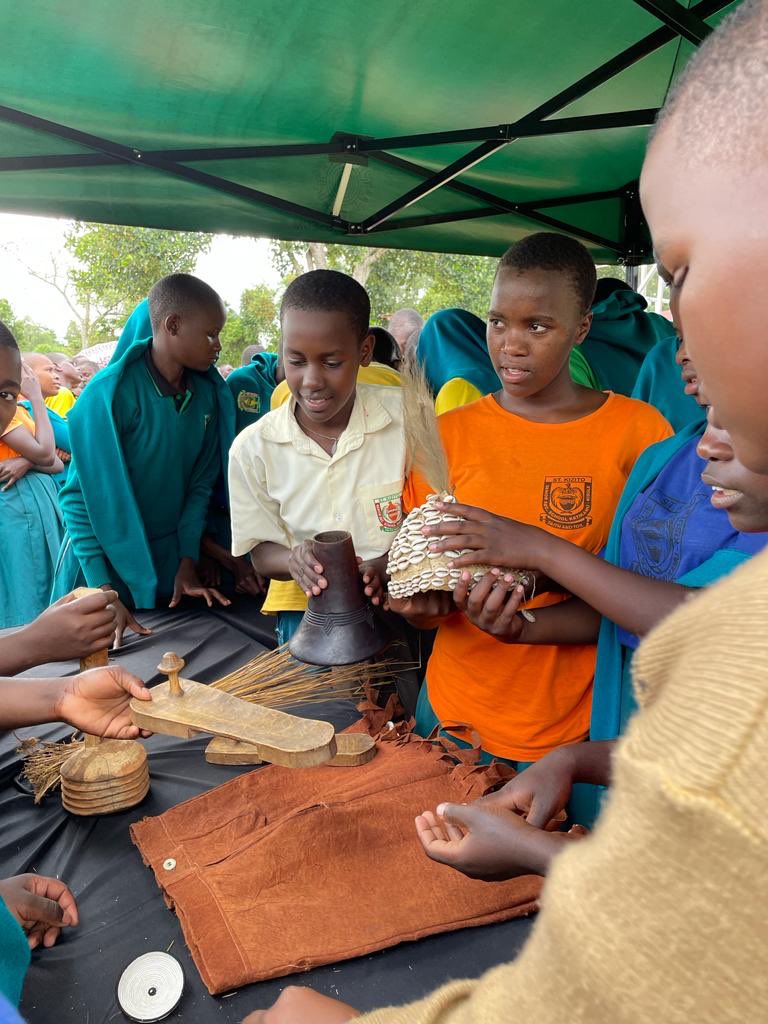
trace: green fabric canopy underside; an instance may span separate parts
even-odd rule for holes
[[[639,175],[648,130],[647,123],[515,139],[453,179],[511,204],[542,203],[526,217],[445,184],[395,214],[370,234],[356,227],[428,177],[473,150],[481,140],[386,148],[353,165],[337,221],[329,220],[345,166],[337,155],[179,158],[174,170],[145,165],[157,151],[330,142],[335,133],[380,139],[512,124],[664,24],[633,0],[513,0],[457,4],[439,0],[381,0],[376,5],[349,0],[138,0],[126,4],[110,0],[28,0],[5,7],[0,45],[0,209],[115,223],[441,251],[497,255],[519,236],[546,225],[535,218],[537,210],[582,236],[598,260],[636,262],[648,255],[648,241],[629,188]],[[658,108],[695,45],[666,28],[669,40],[543,120]],[[278,210],[259,197],[227,194],[222,179],[291,202],[303,210]],[[702,11],[711,27],[736,4],[684,4],[679,6]],[[58,127],[22,124],[16,111],[95,137],[74,141]],[[131,148],[145,164],[108,156],[94,140]],[[615,196],[548,207],[546,201],[594,193],[617,192]],[[215,183],[184,180],[177,169],[192,168],[220,179]],[[419,167],[392,166],[391,156]],[[459,213],[464,219],[433,223]],[[82,162],[54,160],[74,155]]]

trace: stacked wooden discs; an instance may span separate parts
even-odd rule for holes
[[[439,494],[430,494],[424,504],[412,510],[405,519],[390,548],[388,567],[390,578],[388,589],[391,596],[399,599],[430,591],[453,591],[463,572],[469,572],[471,576],[470,586],[480,580],[490,569],[489,565],[475,564],[459,568],[449,568],[449,563],[469,551],[459,549],[433,553],[428,546],[432,539],[422,535],[422,527],[448,521],[461,521],[461,517],[444,512],[437,508],[437,502],[450,503],[455,502],[455,498],[446,492]],[[530,581],[529,576],[523,572],[513,572],[526,587]]]
[[[86,736],[86,745],[63,764],[61,770],[61,794],[64,808],[74,815],[92,815],[110,813],[130,808],[144,799],[149,789],[149,774],[146,750],[139,742],[128,740],[100,740],[96,737]]]
[[[104,740],[96,736],[85,734],[85,745],[64,762],[60,769],[62,803],[65,809],[74,815],[93,815],[117,812],[134,806],[144,799],[149,789],[149,775],[147,753],[141,744],[132,740]],[[103,650],[81,659],[80,665],[81,671],[108,666],[108,650]],[[76,596],[93,592],[81,587]]]

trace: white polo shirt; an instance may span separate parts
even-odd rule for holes
[[[404,480],[405,450],[402,416],[402,392],[401,388],[358,384],[352,414],[332,456],[328,455],[317,442],[303,432],[296,421],[294,398],[238,434],[230,450],[229,475],[233,555],[244,555],[261,543],[270,541],[290,548],[322,531],[345,530],[352,535],[356,553],[366,561],[387,552],[403,518],[401,498]],[[264,612],[305,608],[306,600],[297,584],[272,581]]]

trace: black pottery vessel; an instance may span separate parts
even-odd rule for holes
[[[390,642],[388,632],[376,615],[372,606],[365,596],[351,535],[343,530],[318,533],[313,539],[314,548],[328,585],[319,596],[310,597],[303,621],[288,644],[290,653],[300,661],[321,666],[344,665],[364,661],[378,654]]]

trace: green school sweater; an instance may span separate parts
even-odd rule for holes
[[[233,431],[233,410],[229,392],[215,369],[205,374],[189,372],[186,392],[181,401],[165,394],[146,361],[147,340],[137,340],[85,390],[69,417],[72,451],[69,478],[59,497],[67,532],[54,587],[54,598],[77,585],[77,562],[87,585],[97,586],[110,581],[135,608],[153,607],[158,599],[172,593],[174,577],[181,557],[197,559],[212,490],[223,468]]]
[[[276,353],[266,352],[257,352],[248,364],[233,371],[228,377],[226,382],[233,396],[236,408],[236,433],[240,433],[244,428],[256,422],[264,415],[270,411],[270,400],[277,383],[275,377],[278,357]]]

